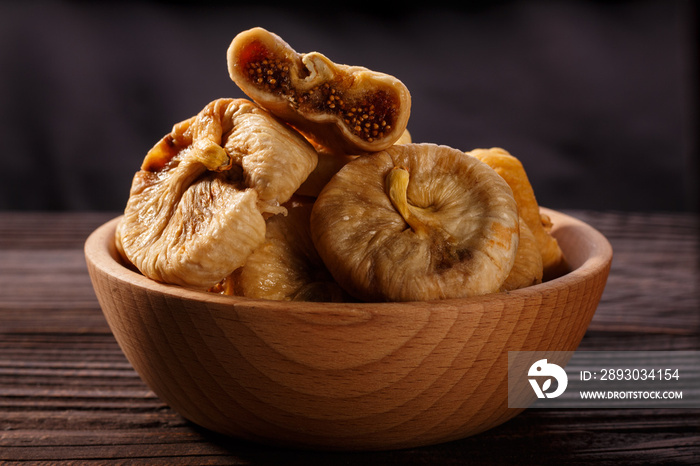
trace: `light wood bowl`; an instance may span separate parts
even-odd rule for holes
[[[193,423],[223,434],[264,443],[301,448],[341,450],[378,450],[423,446],[467,437],[497,426],[523,410],[508,408],[508,351],[571,351],[577,348],[601,298],[611,263],[613,250],[605,237],[587,224],[555,211],[544,209],[555,225],[554,231],[573,271],[552,281],[513,292],[437,302],[339,304],[267,301],[223,296],[156,283],[120,264],[113,239],[117,218],[98,228],[85,243],[85,254],[93,285],[106,319],[123,352],[146,384],[167,404]]]

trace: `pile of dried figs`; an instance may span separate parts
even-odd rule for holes
[[[299,54],[278,36],[259,27],[237,34],[226,52],[230,78],[250,99],[218,99],[205,106],[197,115],[179,123],[148,152],[132,183],[129,199],[116,231],[116,244],[122,258],[152,280],[220,293],[261,299],[316,301],[421,301],[472,296],[527,287],[560,273],[565,262],[547,217],[541,213],[523,166],[514,156],[498,148],[463,151],[443,145],[413,142],[407,129],[412,99],[406,86],[396,78],[361,67],[336,64],[318,52]]]

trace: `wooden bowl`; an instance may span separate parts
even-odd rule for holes
[[[552,210],[542,209],[553,219],[555,233],[573,271],[552,281],[513,292],[435,302],[341,304],[269,301],[230,297],[157,283],[121,265],[113,242],[117,218],[101,226],[86,240],[85,251],[89,272],[103,312],[123,352],[147,385],[168,405],[189,420],[212,431],[264,443],[303,448],[342,450],[378,450],[421,446],[463,438],[489,429],[514,417],[523,410],[508,408],[507,375],[508,351],[571,351],[577,348],[596,309],[606,282],[612,258],[612,247],[598,231],[578,220]]]

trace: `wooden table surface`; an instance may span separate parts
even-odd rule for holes
[[[96,227],[117,214],[103,213],[54,213],[0,212],[0,464],[124,464],[543,464],[600,463],[643,464],[700,464],[700,409],[530,409],[497,428],[471,438],[435,446],[388,452],[354,453],[310,452],[271,448],[220,437],[191,424],[163,404],[139,378],[121,352],[102,315],[88,277],[82,249],[85,238]],[[615,254],[608,284],[596,314],[579,350],[700,350],[699,219],[695,214],[671,213],[624,213],[572,211],[567,212],[593,225],[609,238]]]

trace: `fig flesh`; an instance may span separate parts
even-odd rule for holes
[[[229,76],[247,96],[296,128],[318,144],[327,147],[332,153],[353,154],[382,150],[394,144],[401,136],[406,128],[410,113],[411,99],[409,91],[401,81],[392,76],[362,67],[337,64],[318,52],[298,53],[280,37],[260,27],[238,33],[232,41],[227,53]]]

